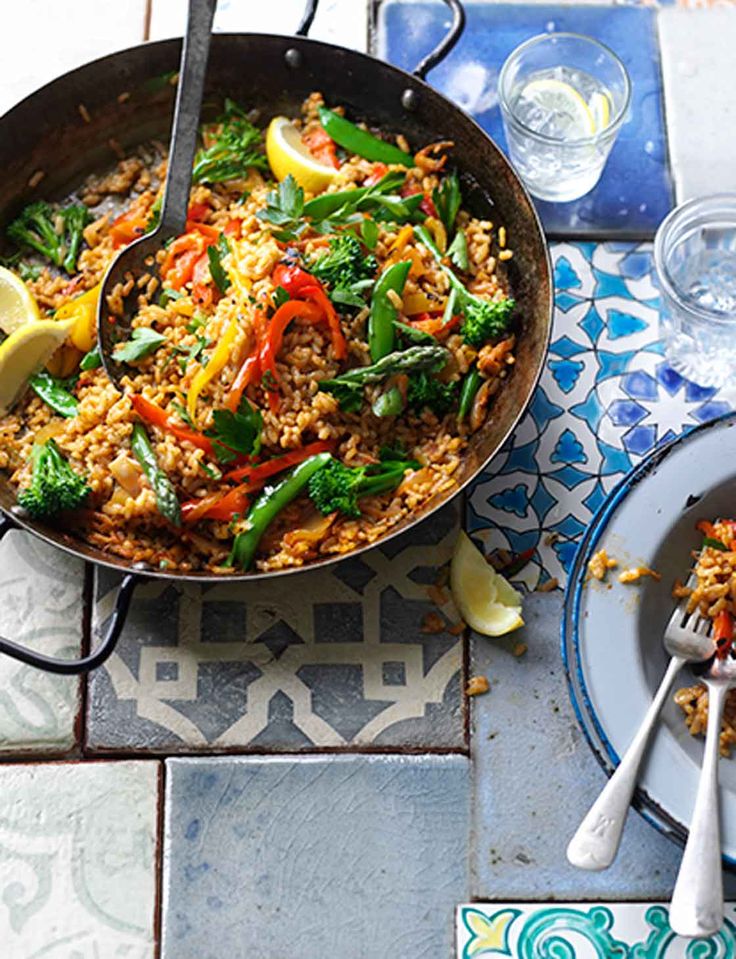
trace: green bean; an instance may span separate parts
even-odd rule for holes
[[[459,402],[458,415],[458,421],[465,419],[470,413],[474,399],[483,381],[483,378],[475,366],[466,374],[461,387]]]
[[[78,401],[66,388],[66,381],[60,380],[44,370],[30,377],[29,384],[40,398],[57,413],[66,418],[72,418],[77,415],[78,407]]]
[[[380,139],[330,110],[325,107],[319,107],[319,119],[324,129],[331,138],[350,153],[358,155],[372,161],[390,164],[399,164],[409,168],[414,166],[413,157],[396,146]]]
[[[230,556],[230,562],[246,570],[252,565],[259,543],[267,528],[279,513],[301,493],[310,479],[332,456],[328,453],[321,453],[310,457],[294,468],[290,473],[274,486],[266,486],[250,509],[246,518],[249,527],[244,531],[236,535]]]
[[[131,439],[131,448],[134,455],[140,464],[155,494],[157,507],[160,513],[175,526],[181,526],[180,505],[174,488],[166,474],[160,467],[146,430],[140,423],[136,423],[133,428]]]
[[[371,359],[376,362],[393,351],[395,336],[394,324],[398,317],[398,311],[388,296],[389,290],[400,296],[403,291],[412,263],[408,260],[395,263],[380,275],[374,287],[368,324],[368,337]]]

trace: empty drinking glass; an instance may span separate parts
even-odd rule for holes
[[[561,202],[574,200],[589,192],[597,183],[628,108],[630,97],[630,82],[625,67],[612,51],[594,39],[571,33],[549,33],[532,38],[514,50],[504,64],[499,77],[499,98],[510,157],[530,192],[540,199]]]
[[[660,320],[667,358],[673,368],[696,383],[706,386],[736,385],[736,193],[725,193],[689,201],[670,213],[660,225],[655,238],[654,256],[660,289]]]

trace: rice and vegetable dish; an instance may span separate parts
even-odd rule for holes
[[[720,519],[713,522],[702,520],[697,527],[703,535],[702,548],[695,554],[694,585],[687,586],[678,581],[673,588],[673,597],[679,599],[687,597],[688,612],[698,611],[713,621],[713,638],[716,655],[722,658],[733,654],[734,620],[736,613],[736,521]],[[693,735],[705,735],[708,715],[708,697],[706,687],[699,683],[676,691],[675,701],[682,708],[688,728]],[[730,691],[726,700],[720,742],[722,755],[729,755],[736,740],[736,691]]]
[[[150,150],[122,159],[113,174],[87,182],[72,205],[32,204],[7,230],[18,249],[10,264],[35,299],[42,316],[69,324],[69,336],[0,421],[0,462],[29,515],[63,525],[100,550],[155,567],[182,571],[277,570],[340,554],[376,540],[404,519],[453,491],[470,435],[492,414],[492,401],[514,363],[514,305],[503,270],[511,255],[503,225],[472,217],[465,209],[449,142],[432,143],[413,154],[403,136],[355,125],[313,93],[297,119],[273,118],[266,138],[240,107],[228,100],[218,122],[203,127],[185,233],[163,246],[143,277],[130,276],[107,300],[108,323],[123,315],[125,298],[138,298],[131,336],[113,354],[124,373],[122,394],[106,377],[96,344],[95,318],[103,273],[117,252],[157,224],[166,158]],[[124,198],[123,212],[109,213],[110,197]]]

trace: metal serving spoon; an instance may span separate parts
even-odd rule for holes
[[[103,280],[97,315],[98,339],[103,368],[117,389],[122,390],[120,381],[126,367],[115,360],[113,351],[116,344],[129,339],[132,319],[137,310],[138,289],[135,281],[145,274],[155,272],[155,255],[167,240],[182,233],[185,229],[192,177],[192,171],[197,142],[199,122],[216,0],[189,0],[187,28],[183,43],[165,189],[159,223],[155,230],[130,244],[113,260]],[[125,297],[123,315],[111,316],[107,300],[119,284],[124,284],[133,277],[132,291]]]
[[[714,659],[702,678],[708,690],[708,715],[704,755],[688,837],[671,901],[669,921],[674,932],[689,937],[713,935],[722,927],[724,915],[720,831],[720,810],[718,776],[721,724],[727,693],[736,683],[736,661],[731,653],[727,659]]]
[[[686,597],[677,606],[666,627],[663,640],[665,649],[671,657],[668,667],[652,702],[636,734],[617,768],[592,806],[568,845],[567,856],[570,863],[578,868],[595,871],[606,869],[614,860],[619,847],[626,818],[640,769],[652,731],[678,672],[685,663],[703,662],[714,655],[714,647],[711,637],[712,621],[696,612],[688,614]],[[687,585],[695,585],[693,575]]]

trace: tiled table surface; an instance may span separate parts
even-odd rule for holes
[[[525,657],[514,659],[500,643],[421,631],[431,585],[446,562],[461,521],[485,547],[538,550],[521,579],[530,590],[552,576],[563,584],[577,536],[616,479],[659,441],[730,408],[730,399],[681,381],[664,363],[656,325],[657,302],[649,243],[597,242],[602,235],[648,234],[675,197],[736,187],[730,50],[736,40],[736,10],[477,3],[470,4],[471,31],[432,79],[497,132],[493,86],[500,59],[515,42],[554,23],[609,39],[642,79],[642,99],[610,177],[576,214],[574,229],[596,239],[552,244],[557,296],[552,346],[536,398],[514,437],[467,499],[465,516],[457,503],[401,541],[336,568],[299,577],[299,602],[282,587],[187,589],[140,587],[119,651],[90,681],[49,677],[0,659],[0,940],[1,959],[151,959],[269,959],[343,954],[351,959],[447,959],[451,955],[511,955],[542,942],[549,927],[592,941],[601,955],[664,956],[672,943],[664,911],[652,901],[668,899],[679,855],[675,847],[634,815],[628,823],[620,860],[607,874],[582,874],[565,865],[563,846],[603,779],[578,730],[568,702],[557,645],[561,593],[531,593],[526,602]],[[2,70],[1,105],[6,107],[62,70],[116,48],[182,31],[184,0],[74,1],[29,0],[14,12]],[[116,583],[109,575],[87,576],[77,562],[14,533],[0,546],[0,632],[53,653],[83,647],[84,596],[94,596],[94,624],[108,617]],[[414,63],[446,16],[431,0],[385,0],[379,14],[360,0],[323,0],[314,35],[364,50],[370,24],[379,24],[373,42],[396,62]],[[299,20],[299,0],[277,0],[263,7],[220,0],[218,29],[283,29]],[[552,911],[516,903],[550,900],[650,902],[625,908],[557,905]],[[468,704],[461,690],[469,673],[489,676],[492,692]],[[544,211],[555,232],[568,233],[564,209]],[[734,926],[714,949],[732,948]],[[642,175],[641,156],[651,157],[651,175]]]

